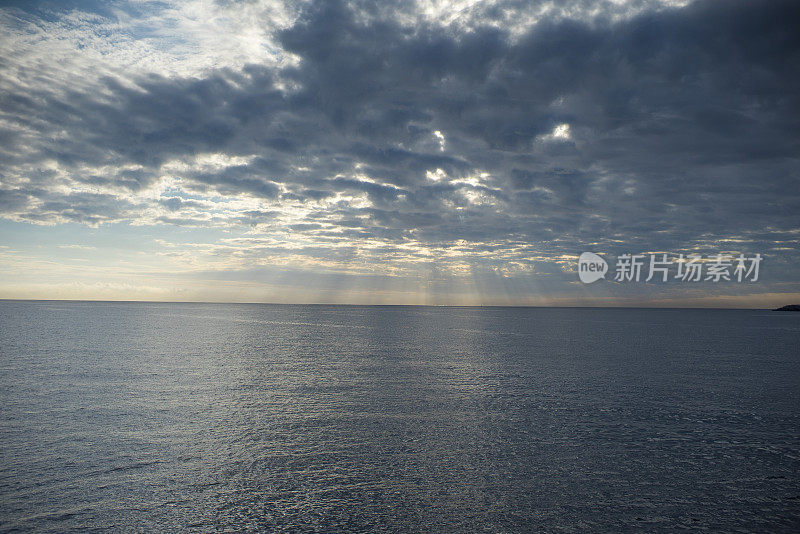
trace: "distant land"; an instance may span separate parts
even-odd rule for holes
[[[792,305],[787,305],[780,308],[775,309],[774,311],[791,311],[800,312],[800,305],[796,304]]]

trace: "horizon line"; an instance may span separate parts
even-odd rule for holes
[[[112,304],[206,304],[239,305],[294,306],[336,306],[359,307],[428,307],[451,308],[536,308],[573,309],[642,309],[711,310],[741,310],[764,311],[776,311],[776,308],[764,308],[705,306],[675,306],[631,305],[545,305],[523,304],[389,304],[385,303],[369,304],[324,302],[302,303],[243,301],[200,301],[132,300],[84,299],[37,299],[15,298],[0,298],[0,302],[83,303]]]

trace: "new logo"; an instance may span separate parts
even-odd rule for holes
[[[608,270],[608,265],[604,259],[598,255],[590,252],[583,252],[579,258],[578,271],[581,282],[588,284],[603,278]]]

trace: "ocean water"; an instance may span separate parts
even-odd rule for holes
[[[290,531],[451,532],[720,531],[795,532],[800,531],[800,314],[747,310],[548,309],[31,302],[4,301],[0,303],[0,531],[82,532],[89,531]]]

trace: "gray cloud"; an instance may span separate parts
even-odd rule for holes
[[[639,1],[620,8],[606,2],[593,18],[568,15],[589,1],[543,11],[547,3],[505,2],[482,3],[451,22],[413,17],[413,8],[388,8],[384,2],[309,2],[290,25],[275,32],[275,41],[296,62],[211,70],[198,78],[140,74],[129,79],[101,76],[92,90],[33,83],[2,92],[0,209],[5,217],[34,222],[70,221],[91,224],[127,220],[185,225],[220,223],[278,229],[321,243],[373,240],[394,246],[406,242],[435,246],[467,242],[475,254],[487,245],[504,261],[516,256],[520,243],[555,257],[591,246],[612,252],[714,247],[721,239],[737,238],[741,250],[760,251],[779,243],[790,252],[798,243],[800,124],[800,5],[792,1],[759,2],[720,0],[667,9]],[[221,215],[191,196],[246,198],[260,205]],[[180,190],[146,196],[164,176],[178,178]],[[205,166],[194,161],[203,154],[221,154],[228,158]],[[522,25],[511,23],[516,12],[518,21],[539,12],[546,15]]]

